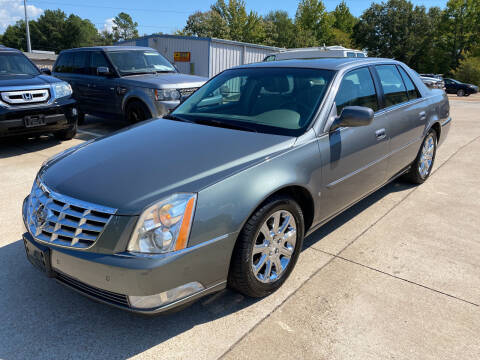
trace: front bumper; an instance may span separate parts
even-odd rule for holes
[[[154,105],[155,107],[153,117],[161,117],[169,113],[180,104],[180,100],[175,100],[173,101],[154,101]]]
[[[31,134],[39,134],[53,132],[66,129],[72,127],[77,120],[76,107],[76,102],[72,99],[66,99],[54,103],[50,105],[43,105],[14,108],[0,108],[0,137],[17,136]],[[26,127],[25,122],[25,117],[30,116],[35,116],[37,115],[44,116],[45,121],[45,125],[34,127]]]
[[[208,294],[225,288],[231,252],[236,238],[236,234],[229,234],[173,253],[153,255],[138,255],[125,252],[109,254],[63,248],[52,245],[45,242],[37,240],[27,231],[23,236],[24,242],[32,247],[46,250],[46,261],[51,267],[47,274],[63,284],[89,297],[116,307],[134,312],[148,314],[154,314],[166,311],[194,300]],[[148,297],[157,296],[194,282],[201,284],[202,288],[195,292],[156,307],[140,308],[131,305],[131,297]]]

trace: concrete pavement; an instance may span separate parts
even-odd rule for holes
[[[449,137],[437,154],[434,172],[428,182],[417,188],[398,181],[375,193],[326,225],[307,239],[295,271],[280,290],[266,299],[252,300],[228,290],[203,299],[179,313],[153,318],[143,318],[93,302],[45,278],[26,261],[20,239],[23,228],[20,216],[21,200],[28,193],[38,167],[49,156],[86,139],[119,128],[114,124],[87,122],[76,140],[60,143],[50,138],[18,143],[6,142],[0,146],[0,286],[2,293],[0,300],[0,359],[99,358],[119,359],[128,358],[197,359],[274,357],[281,358],[347,359],[386,358],[476,359],[480,357],[478,334],[480,327],[480,235],[480,166],[477,159],[480,152],[480,101],[451,99],[453,122]]]

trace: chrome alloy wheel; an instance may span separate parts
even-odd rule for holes
[[[285,210],[279,210],[272,214],[262,225],[255,241],[252,253],[252,269],[255,276],[258,280],[264,283],[271,283],[277,281],[283,274],[287,268],[293,255],[297,238],[297,225],[294,216],[289,212]]]
[[[435,151],[435,139],[433,135],[429,134],[426,139],[422,148],[418,167],[419,173],[422,178],[426,178],[430,171],[433,163],[433,159]]]

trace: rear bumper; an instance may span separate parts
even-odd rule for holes
[[[445,140],[446,139],[449,132],[451,125],[452,119],[453,118],[449,117],[442,123],[441,124],[441,129],[440,138],[438,142],[438,146],[440,146]]]
[[[76,107],[76,102],[72,99],[67,99],[48,106],[37,106],[25,108],[11,109],[13,108],[4,109],[0,108],[0,137],[16,136],[23,135],[47,133],[66,129],[74,125],[77,120]],[[43,115],[45,120],[45,125],[29,128],[25,126],[25,116]]]

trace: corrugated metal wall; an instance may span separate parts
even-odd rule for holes
[[[209,75],[208,60],[209,53],[208,48],[209,40],[191,39],[180,37],[160,37],[152,37],[148,39],[148,45],[145,45],[153,48],[157,50],[171,62],[176,65],[180,72],[188,74],[193,74],[208,77]],[[174,62],[174,52],[191,52],[191,62]]]
[[[277,48],[237,42],[227,40],[189,37],[170,35],[155,35],[122,42],[117,45],[148,46],[157,50],[170,61],[176,65],[180,72],[208,77],[212,77],[224,70],[235,66],[262,61],[268,55],[281,50]],[[190,52],[191,56],[191,62],[174,62],[174,52]]]
[[[247,44],[230,43],[217,40],[218,39],[212,39],[210,47],[210,53],[209,76],[211,77],[226,69],[236,66],[246,64],[263,61],[266,56],[276,51],[276,48],[264,48],[257,47]]]

